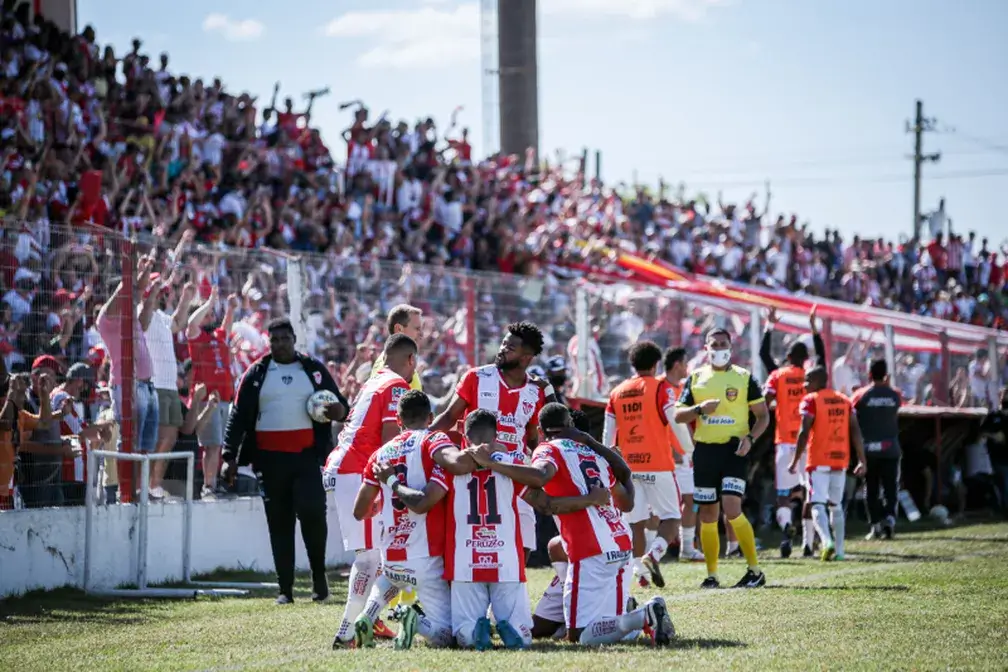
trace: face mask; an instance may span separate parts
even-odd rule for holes
[[[712,366],[721,367],[727,366],[730,362],[732,353],[731,349],[724,349],[722,350],[709,350]]]

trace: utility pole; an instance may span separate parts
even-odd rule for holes
[[[915,242],[920,240],[921,217],[921,169],[924,162],[936,162],[940,160],[940,153],[926,155],[922,154],[923,133],[934,130],[935,119],[923,117],[923,102],[917,99],[915,120],[912,126],[907,121],[906,132],[913,132],[915,137],[914,153],[912,157],[914,164],[914,189],[913,234]]]

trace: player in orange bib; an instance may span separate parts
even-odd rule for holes
[[[666,378],[656,378],[657,367],[662,360],[662,352],[654,342],[642,341],[630,348],[629,359],[636,374],[616,387],[611,393],[606,407],[603,440],[604,445],[618,445],[623,456],[633,473],[632,477],[638,493],[633,509],[625,515],[633,534],[633,567],[641,586],[647,586],[652,582],[661,589],[665,584],[659,564],[669,545],[678,535],[681,515],[679,489],[675,476],[675,463],[669,440],[669,427],[672,423],[677,396]],[[658,533],[650,548],[646,548],[645,524],[653,513],[659,520]]]
[[[813,521],[823,546],[822,557],[824,561],[844,558],[844,543],[845,517],[842,504],[852,442],[857,456],[856,476],[863,476],[865,472],[865,456],[862,437],[851,401],[845,396],[827,387],[827,373],[824,367],[815,367],[806,374],[805,388],[808,393],[802,400],[800,411],[802,419],[795,454],[789,466],[790,473],[796,473],[807,447],[808,453],[806,467]],[[827,504],[830,512],[827,518]]]
[[[704,555],[695,545],[697,513],[694,509],[694,488],[693,454],[694,447],[690,428],[685,425],[670,423],[668,427],[669,441],[672,447],[675,463],[675,478],[680,490],[681,508],[680,560],[686,562],[704,562]],[[682,394],[682,381],[688,376],[687,363],[687,351],[683,348],[672,348],[665,352],[663,361],[665,378],[672,387],[676,400]]]

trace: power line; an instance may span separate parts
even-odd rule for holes
[[[905,182],[914,178],[910,176],[898,174],[887,175],[840,177],[795,177],[775,178],[770,181],[773,186],[830,186],[848,184],[876,184]],[[927,179],[936,181],[949,180],[976,179],[991,177],[1008,176],[1008,168],[999,168],[953,171],[931,175]],[[712,187],[762,187],[766,181],[749,180],[709,181],[691,181],[684,176],[683,180],[692,187],[703,186]]]
[[[942,124],[942,128],[937,130],[937,132],[949,134],[967,141],[985,149],[987,151],[1008,154],[1008,145],[1004,145],[989,139],[964,133],[960,131],[955,127],[946,124]]]
[[[754,164],[752,168],[721,168],[701,166],[697,167],[692,162],[689,175],[726,174],[765,173],[775,170],[794,168],[857,166],[879,165],[906,161],[904,156],[895,153],[891,155],[872,158],[864,157],[819,158],[780,163]],[[953,156],[959,157],[983,155],[988,153],[988,150],[977,149],[946,153],[942,153],[944,157]]]

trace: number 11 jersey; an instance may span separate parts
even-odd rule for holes
[[[525,582],[525,558],[517,503],[528,489],[506,477],[486,469],[480,469],[470,474],[454,477],[450,480],[446,513],[445,564],[445,580],[487,583]],[[512,464],[521,464],[524,458],[520,453],[494,452],[494,459]]]

